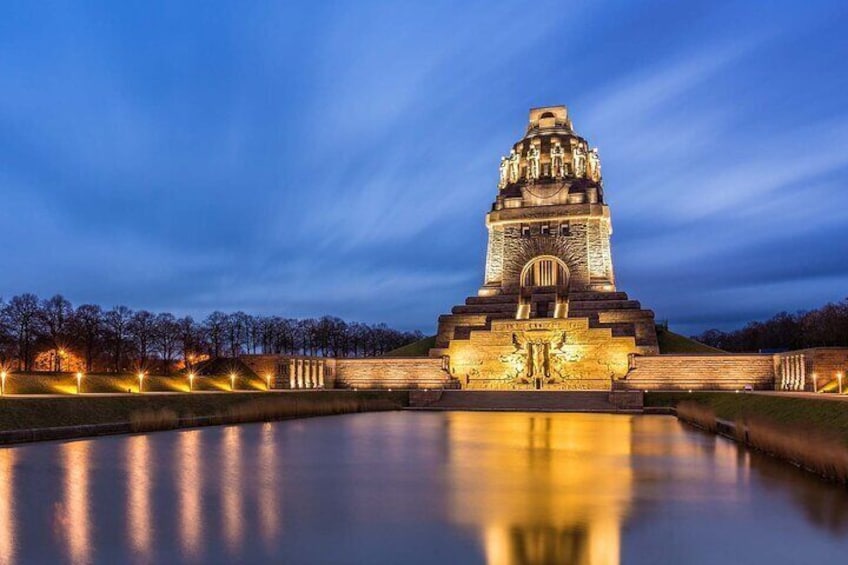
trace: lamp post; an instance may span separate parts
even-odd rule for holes
[[[193,383],[195,376],[196,375],[192,372],[191,371],[188,375],[189,385],[189,392],[193,392]]]
[[[813,371],[812,375],[814,387],[814,393],[816,393],[818,392],[817,385],[817,373]]]
[[[81,394],[81,386],[83,375],[81,372],[77,372],[76,374],[77,388],[77,395]]]
[[[4,371],[0,371],[0,395],[5,395],[6,382],[7,376],[7,371],[3,370]]]
[[[843,391],[842,386],[843,373],[841,372],[837,372],[838,386],[839,395],[840,393],[841,395]]]
[[[139,394],[143,393],[143,381],[145,376],[145,372],[140,372],[138,373],[139,387]]]
[[[235,381],[236,377],[235,373],[231,373],[230,376],[231,392],[235,390]]]
[[[269,391],[271,390],[271,384],[272,374],[270,373],[269,372],[266,376],[266,390]]]

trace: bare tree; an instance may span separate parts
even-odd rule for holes
[[[153,325],[153,338],[155,347],[161,357],[162,361],[163,371],[166,375],[170,375],[171,370],[176,354],[178,347],[180,335],[180,327],[175,317],[169,313],[161,313],[156,316]]]
[[[51,298],[41,301],[39,312],[44,332],[54,352],[52,371],[62,372],[62,360],[68,340],[69,327],[73,316],[73,309],[71,303],[61,295],[57,294]]]
[[[116,306],[105,314],[104,319],[104,323],[105,331],[111,354],[112,366],[113,371],[120,372],[123,367],[122,364],[128,345],[129,339],[128,326],[132,316],[132,311],[125,306]]]
[[[215,311],[207,317],[204,323],[204,328],[210,347],[210,356],[213,358],[221,357],[222,348],[224,341],[224,333],[227,322],[227,315],[219,311]]]
[[[6,320],[11,335],[16,344],[17,356],[20,366],[24,371],[31,372],[34,353],[34,345],[39,333],[39,307],[38,298],[33,294],[27,293],[12,298],[3,310],[3,316]]]
[[[95,358],[98,352],[104,329],[104,315],[100,306],[89,304],[78,306],[73,316],[72,331],[80,348],[81,347],[85,361],[86,371],[90,373],[94,371],[94,366]]]
[[[155,316],[150,312],[145,310],[141,310],[134,313],[127,326],[129,335],[135,348],[138,369],[139,368],[143,370],[148,366],[153,344],[155,328]]]

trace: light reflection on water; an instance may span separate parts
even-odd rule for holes
[[[127,537],[130,541],[133,553],[140,562],[146,563],[150,562],[154,537],[151,506],[152,502],[152,487],[154,478],[155,466],[150,445],[151,440],[149,435],[136,435],[128,438],[126,444],[127,510]]]
[[[198,430],[189,430],[179,434],[177,455],[174,459],[177,463],[173,469],[174,477],[178,484],[180,531],[181,547],[183,556],[192,561],[198,560],[201,554],[201,534],[202,515],[201,496],[203,481],[201,458],[202,458],[201,443],[202,432]]]
[[[594,565],[625,563],[787,563],[842,560],[848,549],[848,495],[845,490],[813,479],[791,467],[742,450],[733,443],[684,428],[671,417],[572,414],[474,413],[379,413],[41,444],[0,449],[0,563],[31,562],[106,563],[196,563],[277,561],[299,563],[475,563],[504,564],[567,563]]]

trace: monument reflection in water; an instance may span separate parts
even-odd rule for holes
[[[630,466],[632,419],[627,417],[609,418],[602,427],[592,416],[566,418],[549,415],[501,414],[493,419],[470,412],[449,415],[451,455],[450,467],[454,484],[451,508],[453,518],[461,524],[482,528],[487,562],[493,565],[524,563],[610,564],[619,562],[621,525],[627,514],[632,494],[633,474]]]
[[[790,467],[739,449],[735,444],[686,429],[670,417],[577,414],[469,413],[368,413],[281,423],[222,427],[0,448],[0,562],[145,563],[291,562],[296,563],[387,563],[592,564],[679,562],[696,563],[794,563],[806,560],[839,561],[848,549],[848,493]]]

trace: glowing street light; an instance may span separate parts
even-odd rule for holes
[[[145,372],[139,372],[137,376],[138,376],[139,386],[139,394],[143,393],[143,381],[145,376]]]
[[[81,372],[77,372],[76,374],[77,388],[77,394],[81,394],[81,386],[83,375]]]
[[[266,386],[267,384],[266,390],[270,391],[271,389],[271,384],[272,374],[270,373],[269,372],[266,376]]]
[[[8,377],[7,371],[3,370],[4,371],[0,371],[0,395],[5,395],[6,383],[7,375]]]
[[[235,381],[236,377],[235,373],[231,373],[230,375],[231,391],[234,391],[235,389]]]
[[[195,376],[196,375],[192,372],[191,371],[188,375],[189,385],[189,391],[192,392],[193,390],[193,383]]]

